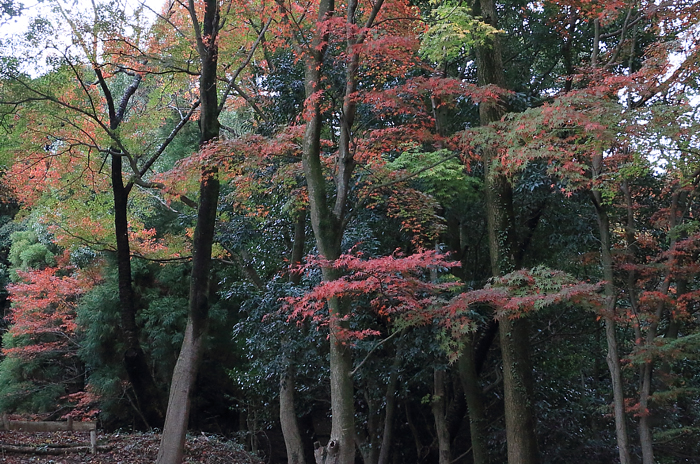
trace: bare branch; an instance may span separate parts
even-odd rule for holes
[[[225,104],[227,98],[229,94],[234,87],[236,81],[239,75],[242,71],[251,61],[258,46],[264,38],[264,35],[272,21],[272,16],[264,25],[246,58],[242,64],[237,69],[232,75],[230,79],[227,87],[223,93],[221,98],[221,102],[219,105],[218,112],[221,113]]]

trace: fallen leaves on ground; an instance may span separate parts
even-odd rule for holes
[[[132,464],[153,463],[157,456],[160,439],[160,434],[150,433],[128,433],[98,434],[97,441],[98,448],[103,450],[93,455],[85,451],[72,452],[65,454],[57,450],[64,450],[68,447],[89,447],[90,441],[89,432],[40,432],[0,431],[0,464],[48,463],[55,464]],[[188,436],[185,451],[184,463],[193,464],[197,463],[208,464],[262,464],[261,460],[243,451],[239,445],[216,437],[203,435]],[[29,447],[37,452],[11,452],[10,449],[25,449]],[[58,454],[45,454],[56,449]]]

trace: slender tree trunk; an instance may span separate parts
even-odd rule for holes
[[[200,199],[197,223],[194,236],[192,271],[190,283],[189,314],[183,344],[174,370],[164,428],[157,460],[157,464],[181,464],[189,417],[190,401],[203,351],[203,344],[207,329],[209,306],[209,285],[212,248],[219,190],[219,184],[216,168],[207,168],[203,171],[200,186]]]
[[[478,380],[478,375],[476,369],[474,348],[472,339],[469,336],[468,339],[458,361],[459,374],[468,408],[473,464],[489,464],[489,457],[487,443],[488,431],[482,392]]]
[[[139,341],[136,320],[136,299],[132,283],[130,247],[128,233],[127,205],[129,190],[124,185],[122,175],[122,157],[113,154],[111,170],[117,255],[118,280],[121,324],[122,335],[126,345],[124,356],[124,366],[137,399],[137,405],[147,423],[146,427],[161,427],[164,420],[161,395],[153,377],[144,352]]]
[[[111,154],[111,178],[114,207],[114,218],[115,230],[121,329],[126,347],[123,360],[126,372],[137,399],[137,406],[148,427],[160,427],[163,423],[163,413],[160,392],[153,377],[139,339],[136,321],[136,298],[132,283],[130,246],[128,234],[128,198],[133,184],[125,186],[123,181],[122,154]],[[110,130],[114,131],[118,129],[126,114],[129,102],[141,84],[141,75],[136,75],[131,83],[125,90],[118,105],[114,102],[114,97],[100,68],[96,66],[94,69],[97,80],[104,95],[107,104]],[[111,147],[113,153],[119,153],[118,147]]]
[[[285,443],[288,464],[305,464],[305,460],[303,444],[295,407],[295,370],[290,359],[284,356],[283,363],[286,367],[284,372],[280,379],[280,392],[279,396],[280,406],[280,422]],[[306,219],[306,210],[302,209],[296,218],[289,270],[289,281],[296,286],[301,282],[301,273],[295,272],[295,268],[300,265],[304,254]],[[282,341],[282,350],[284,351],[285,340]]]
[[[193,241],[188,318],[183,344],[173,374],[165,423],[156,464],[181,464],[189,418],[191,396],[195,383],[203,351],[209,312],[211,256],[214,237],[219,191],[218,169],[214,166],[204,166],[201,175],[197,220]],[[205,0],[204,16],[201,26],[197,17],[194,0],[189,0],[188,7],[194,28],[201,65],[200,78],[200,148],[219,136],[217,79],[218,51],[217,37],[219,25],[219,3],[215,0]]]
[[[356,428],[356,434],[355,441],[358,449],[361,455],[363,464],[377,464],[380,446],[380,436],[379,429],[381,420],[380,419],[379,408],[380,402],[370,398],[368,392],[369,386],[362,390],[367,408],[367,420],[364,428]]]
[[[447,410],[447,404],[445,383],[446,371],[435,367],[434,372],[434,390],[432,402],[432,410],[435,422],[438,442],[439,460],[439,464],[450,464],[451,460],[451,441],[446,418]]]
[[[524,319],[504,319],[499,322],[499,333],[503,362],[506,433],[509,464],[535,464],[540,461],[535,428],[535,419],[532,401],[532,370],[530,362],[527,323]],[[515,238],[512,190],[507,179],[493,170],[498,158],[494,148],[485,148],[483,154],[485,173],[486,205],[492,272],[495,277],[515,270],[517,246]],[[505,88],[501,44],[498,36],[494,36],[486,44],[476,47],[477,77],[479,85],[494,84]],[[506,109],[497,102],[482,102],[479,107],[481,125],[486,125],[501,119]],[[497,13],[494,0],[479,0],[475,5],[475,13],[481,15],[487,23],[497,28]]]
[[[377,464],[389,464],[389,459],[393,436],[393,427],[397,401],[396,396],[397,385],[398,381],[399,369],[401,362],[400,352],[398,348],[392,366],[385,397],[385,412],[384,425],[379,456],[377,460]]]
[[[289,271],[289,282],[297,286],[301,281],[302,273],[297,271],[297,267],[301,265],[304,254],[306,235],[306,209],[303,209],[298,212],[294,228],[294,236],[291,255]]]
[[[281,377],[280,384],[280,422],[285,443],[288,464],[305,464],[304,452],[301,435],[299,428],[295,410],[294,395],[295,386],[294,383],[294,371],[293,367],[289,366],[285,374]]]
[[[606,358],[611,377],[617,442],[620,461],[621,464],[630,464],[629,442],[627,430],[621,368],[616,335],[616,325],[614,317],[616,302],[616,297],[613,279],[613,261],[611,253],[610,230],[609,219],[603,205],[601,191],[593,190],[592,195],[597,214],[601,244],[601,257],[603,272],[603,277],[605,281],[604,289],[606,300],[606,306],[604,310],[605,329],[608,352]],[[593,176],[596,177],[602,173],[602,154],[593,159]]]
[[[652,436],[648,408],[651,391],[651,381],[654,361],[650,358],[643,363],[639,370],[640,379],[639,400],[639,419],[638,428],[643,464],[654,464]],[[631,266],[628,272],[628,280],[627,284],[631,307],[637,315],[640,307],[637,303],[636,278],[636,273],[633,266],[636,261],[635,256],[638,250],[636,242],[636,224],[634,216],[634,207],[629,182],[625,180],[622,184],[621,189],[625,199],[627,212],[627,221],[625,229],[626,242],[628,253],[628,262]],[[646,340],[642,335],[642,328],[639,324],[635,325],[636,338],[640,344],[644,339],[646,347],[650,347],[656,335],[656,325],[658,318],[648,326]],[[667,276],[662,291],[667,294],[670,282]],[[660,304],[657,312],[659,318],[664,304]],[[672,216],[676,214],[672,206]],[[673,247],[673,239],[670,246]]]

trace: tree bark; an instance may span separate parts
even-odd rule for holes
[[[605,329],[608,352],[606,358],[612,382],[614,410],[618,451],[621,464],[630,464],[629,442],[626,421],[621,368],[616,335],[616,325],[614,317],[616,302],[616,297],[613,279],[613,262],[611,250],[609,218],[602,202],[602,195],[600,191],[592,190],[593,201],[597,214],[601,244],[601,259],[603,271],[603,277],[605,281],[604,290],[606,301],[606,306],[604,310]],[[602,173],[602,153],[594,158],[592,171],[594,178]]]
[[[192,273],[190,283],[189,312],[185,335],[180,353],[174,370],[164,428],[157,460],[157,464],[181,464],[189,417],[190,398],[193,390],[203,350],[203,345],[207,327],[209,307],[209,285],[212,249],[219,189],[216,168],[207,168],[203,171],[200,186],[200,200],[197,223],[194,236],[193,247]]]
[[[532,371],[529,355],[529,341],[526,321],[522,319],[504,319],[499,322],[499,333],[503,362],[506,434],[509,463],[534,464],[540,462],[535,429],[535,418],[532,401]],[[493,148],[488,147],[483,150],[487,218],[492,275],[497,276],[510,272],[517,267],[516,256],[515,221],[513,212],[512,189],[504,175],[494,172],[494,165],[497,161],[497,154]],[[502,88],[506,87],[500,40],[497,34],[486,43],[476,48],[477,78],[479,85],[494,84]],[[500,120],[506,109],[497,102],[483,102],[479,105],[480,121],[483,126]],[[479,0],[475,5],[475,13],[482,16],[485,22],[497,28],[497,13],[494,0]]]
[[[113,145],[111,159],[111,183],[114,206],[114,222],[115,230],[121,329],[125,347],[123,360],[126,372],[135,394],[138,407],[147,428],[163,426],[163,413],[161,396],[148,364],[146,355],[140,344],[136,316],[136,298],[132,283],[130,246],[128,234],[128,199],[132,185],[125,186],[123,180],[122,158],[125,154],[116,154],[121,151]],[[116,105],[112,94],[100,68],[96,67],[95,73],[107,103],[110,131],[117,131],[126,113],[129,102],[141,83],[141,77],[137,75],[130,86],[125,91],[118,105]]]
[[[320,152],[322,116],[318,93],[322,87],[322,68],[327,40],[327,29],[323,23],[335,13],[334,0],[322,0],[319,6],[316,29],[310,49],[306,51],[305,64],[306,124],[303,140],[302,162],[309,195],[309,211],[317,247],[323,258],[332,263],[341,255],[340,245],[342,237],[342,217],[346,208],[340,192],[347,191],[347,185],[335,185],[338,192],[336,203],[339,207],[330,209]],[[330,440],[325,448],[317,448],[315,455],[317,464],[324,463],[352,464],[355,458],[354,389],[350,374],[352,367],[352,355],[349,347],[342,342],[340,333],[346,329],[346,324],[343,320],[347,313],[347,305],[336,298],[329,302],[330,375],[332,423]],[[339,278],[340,274],[331,267],[325,267],[322,271],[324,281],[331,281]],[[351,169],[338,176],[348,183],[352,165],[342,164]],[[353,124],[351,120],[344,122],[341,126]],[[350,142],[342,137],[341,142]]]
[[[161,394],[152,375],[144,352],[139,341],[136,320],[136,306],[135,297],[132,281],[130,247],[128,235],[127,205],[129,190],[124,187],[122,175],[122,157],[113,154],[111,171],[114,206],[114,217],[117,254],[118,283],[120,307],[120,316],[122,335],[126,345],[123,360],[128,377],[137,399],[137,405],[147,423],[146,427],[162,427],[164,421]]]
[[[202,356],[207,328],[209,309],[211,256],[214,237],[219,191],[218,169],[213,165],[202,168],[196,226],[193,239],[192,264],[188,310],[188,320],[181,350],[174,370],[164,428],[156,464],[181,464],[189,417],[191,397]],[[189,0],[188,6],[197,44],[200,60],[200,148],[219,136],[217,80],[218,52],[217,37],[219,26],[219,3],[215,0],[205,0],[204,18],[200,26],[193,0]]]
[[[439,464],[450,464],[451,460],[451,441],[446,418],[447,410],[447,404],[445,383],[446,371],[435,367],[434,372],[434,383],[432,404],[431,406],[435,422],[438,444]]]
[[[290,365],[280,380],[280,422],[284,439],[287,455],[287,460],[288,464],[305,464],[304,450],[295,410],[294,395],[294,370]]]
[[[295,370],[289,358],[285,355],[282,362],[285,367],[285,371],[280,378],[280,421],[287,454],[287,464],[305,464],[305,458],[303,444],[296,413],[294,397],[295,389]],[[296,218],[289,270],[289,281],[296,286],[301,282],[301,273],[296,271],[296,267],[300,265],[304,254],[306,219],[306,210],[302,209]],[[285,341],[283,340],[281,349],[285,351]]]
[[[468,337],[459,359],[458,364],[459,374],[467,405],[469,417],[472,454],[474,464],[489,464],[489,457],[487,444],[488,424],[486,418],[482,392],[478,380],[478,375],[476,369],[474,348],[472,338]]]
[[[377,464],[389,464],[389,459],[393,436],[393,427],[397,401],[396,396],[397,385],[398,381],[399,369],[401,362],[400,352],[397,347],[397,352],[393,362],[385,397],[385,412],[384,425],[379,456],[377,460]]]

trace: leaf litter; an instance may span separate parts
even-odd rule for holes
[[[98,453],[94,454],[89,453],[90,436],[88,432],[40,432],[0,431],[0,464],[44,463],[49,464],[138,464],[155,462],[160,441],[160,434],[152,433],[130,433],[118,432],[110,434],[97,434]],[[238,444],[221,438],[202,434],[187,437],[183,463],[194,464],[263,464],[262,460],[248,453]]]

